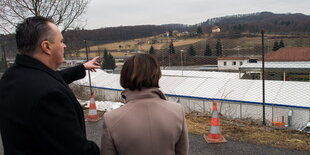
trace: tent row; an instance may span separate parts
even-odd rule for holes
[[[188,97],[212,99],[228,101],[262,103],[262,80],[246,80],[240,79],[218,78],[207,77],[167,76],[163,75],[159,84],[162,91],[166,94]],[[265,81],[265,103],[283,106],[291,106],[299,108],[306,108],[310,109],[310,82],[277,81]],[[103,71],[91,72],[91,80],[93,86],[98,87],[123,90],[119,83],[120,75],[118,74],[109,74]],[[88,85],[88,75],[83,79],[76,82],[79,84]]]

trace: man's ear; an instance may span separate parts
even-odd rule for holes
[[[45,40],[41,42],[40,46],[42,50],[42,52],[44,52],[46,54],[50,55],[51,53],[51,45],[49,41]]]

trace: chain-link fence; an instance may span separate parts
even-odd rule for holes
[[[310,98],[308,94],[310,87],[309,79],[310,75],[310,34],[287,34],[283,33],[273,34],[267,32],[263,35],[262,33],[252,34],[225,34],[217,33],[206,34],[188,38],[184,37],[171,37],[153,38],[150,43],[146,40],[136,40],[135,52],[143,52],[153,54],[159,61],[161,65],[163,76],[160,81],[161,88],[167,96],[169,100],[177,102],[183,105],[188,112],[194,111],[208,113],[211,111],[211,103],[214,101],[218,102],[219,110],[222,115],[233,118],[254,120],[265,123],[269,125],[273,123],[280,122],[292,128],[298,129],[310,121],[310,108],[309,104]],[[110,52],[124,52],[123,58],[129,57],[133,52],[126,48],[130,47],[128,42],[114,44],[109,46],[115,49]],[[106,97],[112,86],[101,84],[104,88]],[[102,88],[99,83],[98,91]],[[122,88],[117,88],[118,92]]]
[[[233,118],[256,120],[271,125],[275,122],[281,122],[288,126],[296,129],[310,122],[310,81],[310,34],[304,33],[293,34],[293,33],[255,33],[246,33],[230,34],[226,33],[188,34],[184,32],[173,32],[170,36],[165,34],[147,38],[103,44],[99,41],[87,41],[85,46],[82,40],[78,48],[73,44],[67,44],[66,52],[65,56],[68,61],[81,60],[86,60],[85,48],[87,45],[90,57],[97,56],[104,57],[104,51],[106,50],[112,55],[115,60],[116,66],[114,73],[119,73],[123,63],[128,57],[140,52],[149,53],[155,56],[160,63],[163,75],[160,81],[160,87],[167,96],[169,100],[177,102],[183,105],[188,112],[196,111],[208,114],[211,110],[211,103],[215,100],[218,104],[219,110],[222,115]],[[101,75],[92,77],[93,85],[98,94],[102,99],[115,100],[120,100],[120,92],[122,89],[119,85],[119,74],[93,73]],[[87,86],[86,81],[82,85]]]
[[[171,53],[168,46],[168,51],[161,51],[159,60],[166,71],[163,71],[164,75],[185,77],[180,82],[173,87],[173,90],[166,90],[170,99],[182,103],[188,111],[211,112],[211,102],[214,100],[220,103],[220,113],[228,117],[244,119],[258,120],[270,125],[273,123],[279,122],[296,129],[307,124],[310,120],[309,90],[310,72],[310,34],[287,34],[283,33],[273,34],[266,33],[266,34],[259,33],[257,34],[211,34],[200,36],[195,44],[191,44],[185,47],[175,48],[178,53]],[[196,80],[204,76],[204,80]],[[172,83],[178,81],[171,78]],[[188,70],[196,71],[189,74]],[[198,84],[193,88],[194,83]],[[180,70],[177,74],[175,70]],[[226,75],[231,73],[231,77]],[[166,85],[171,84],[168,81]],[[209,71],[209,75],[205,74]],[[177,41],[172,42],[177,44]]]

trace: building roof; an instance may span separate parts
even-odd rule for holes
[[[245,60],[249,59],[249,57],[219,57],[218,60]]]
[[[268,69],[310,69],[310,61],[301,61],[297,62],[288,61],[284,62],[265,62],[265,68]],[[243,65],[238,68],[242,69],[261,69],[262,67],[262,63],[261,61],[257,63],[248,63]]]
[[[298,47],[294,48],[280,48],[279,50],[266,53],[265,57],[265,61],[310,61],[310,47]]]
[[[198,77],[213,78],[217,78],[234,79],[239,79],[239,73],[225,72],[219,72],[197,71],[189,71],[183,70],[185,71],[179,70],[161,70],[163,76],[172,76],[179,77],[177,76],[192,77]],[[243,76],[243,73],[242,74]]]

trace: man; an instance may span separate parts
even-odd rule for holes
[[[63,37],[58,27],[54,24],[52,20],[42,17],[30,17],[18,25],[16,31],[16,41],[18,50],[21,54],[16,56],[15,64],[5,72],[0,82],[0,126],[5,155],[67,155],[95,155],[99,154],[99,148],[95,143],[86,139],[85,125],[83,111],[75,96],[68,86],[68,84],[85,76],[85,69],[94,70],[100,68],[99,64],[96,61],[98,56],[85,64],[60,71],[55,71],[64,61],[64,49],[66,46],[63,42]]]

